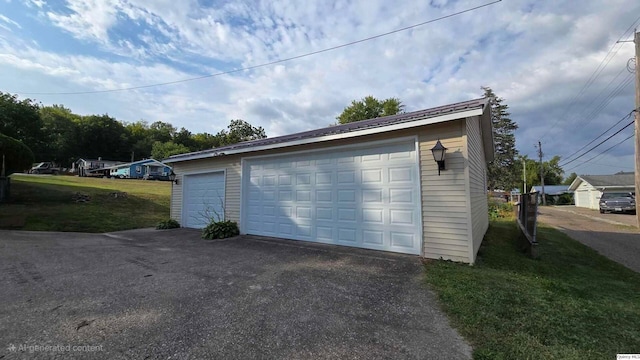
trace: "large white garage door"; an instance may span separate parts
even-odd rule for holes
[[[193,228],[202,228],[206,226],[211,219],[222,220],[225,195],[225,175],[223,171],[190,175],[183,176],[183,206],[182,223],[184,227]]]
[[[300,153],[296,155],[251,159],[244,162],[243,182],[243,231],[249,234],[286,238],[413,254],[421,254],[421,220],[418,167],[414,140],[365,148],[337,150],[326,152]]]

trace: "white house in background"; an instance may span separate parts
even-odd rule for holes
[[[172,186],[171,216],[185,227],[202,228],[209,221],[205,214],[224,214],[225,219],[239,222],[240,233],[420,255],[429,258],[441,258],[473,263],[488,226],[488,217],[486,176],[487,164],[494,156],[491,110],[487,99],[483,98],[429,109],[335,126],[284,136],[257,140],[191,153],[172,156],[163,162],[173,165],[177,183]],[[444,169],[440,170],[431,151],[439,141],[446,149]]]
[[[74,162],[72,171],[77,172],[78,176],[84,177],[87,176],[109,176],[109,171],[108,167],[116,165],[122,163],[121,161],[105,160],[100,157],[97,159],[87,159],[81,158]]]
[[[569,187],[569,191],[574,191],[574,198],[576,207],[583,207],[593,209],[599,209],[599,200],[604,192],[635,192],[635,177],[634,173],[628,173],[622,172],[612,175],[581,175],[576,178]]]

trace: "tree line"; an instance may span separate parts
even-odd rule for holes
[[[107,114],[80,116],[62,105],[43,106],[30,99],[19,100],[17,96],[0,92],[0,134],[19,140],[33,151],[35,161],[53,161],[65,166],[79,158],[101,158],[122,161],[136,160],[152,157],[159,160],[177,154],[214,148],[243,141],[266,138],[266,133],[262,127],[255,127],[242,119],[231,120],[227,128],[215,134],[203,133],[193,133],[183,127],[178,129],[169,123],[160,121],[149,123],[145,121],[129,122],[120,121]],[[510,117],[507,104],[488,87],[483,87],[483,93],[490,101],[494,134],[495,158],[488,166],[487,187],[492,190],[497,189],[509,190],[523,187],[522,163],[525,163],[528,187],[540,184],[539,162],[519,155],[515,145],[515,131],[519,127]],[[340,124],[402,113],[405,107],[399,98],[391,98],[380,100],[372,96],[367,96],[359,100],[352,101],[336,118]],[[562,184],[564,172],[559,165],[560,158],[557,156],[543,163],[545,185]],[[570,182],[576,176],[572,175],[563,182]]]
[[[178,129],[168,122],[157,121],[150,123],[146,121],[124,122],[106,114],[100,115],[78,115],[62,105],[43,106],[30,99],[21,100],[15,95],[0,92],[0,134],[17,140],[32,150],[34,161],[53,161],[65,167],[80,158],[101,158],[122,161],[138,160],[151,157],[160,160],[172,155],[203,150],[249,140],[266,138],[265,130],[261,127],[255,127],[242,119],[231,120],[227,128],[215,134],[205,133],[193,133],[183,127]]]

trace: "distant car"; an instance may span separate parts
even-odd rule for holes
[[[636,212],[635,193],[616,193],[613,192],[609,193],[603,193],[603,194],[599,202],[599,209],[600,213],[611,212],[627,212],[634,213]]]
[[[29,171],[30,174],[51,174],[56,175],[60,172],[60,168],[56,167],[53,162],[41,162],[36,165],[32,167]]]

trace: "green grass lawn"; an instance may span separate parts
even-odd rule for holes
[[[170,182],[117,179],[87,178],[71,176],[29,176],[14,174],[11,178],[11,197],[8,203],[0,205],[0,228],[11,228],[25,230],[93,232],[105,232],[155,226],[158,222],[169,218]],[[78,193],[89,197],[89,202],[75,202],[74,197]],[[114,197],[112,193],[123,193],[127,196],[123,196]]]
[[[456,328],[474,347],[474,359],[615,359],[618,353],[640,353],[640,275],[610,260],[554,229],[546,227],[538,227],[539,257],[533,260],[517,250],[516,241],[519,231],[513,220],[493,221],[483,243],[475,266],[443,261],[425,261],[426,280],[437,293],[441,303]]]

